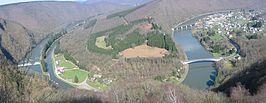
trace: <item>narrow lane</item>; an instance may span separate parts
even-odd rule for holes
[[[65,82],[61,80],[56,77],[56,74],[54,74],[55,72],[54,73],[55,68],[53,59],[54,51],[56,47],[57,41],[50,47],[50,48],[48,52],[46,53],[48,54],[46,60],[46,65],[48,70],[49,78],[50,76],[50,81],[54,83],[57,86],[62,89],[69,89],[74,87],[70,85],[71,84],[65,83]]]

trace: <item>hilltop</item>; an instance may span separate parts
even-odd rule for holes
[[[36,41],[40,41],[42,39],[50,33],[61,28],[67,24],[71,23],[72,22],[86,19],[92,16],[99,15],[104,13],[108,13],[121,10],[127,8],[128,6],[121,5],[113,3],[107,2],[97,2],[92,4],[88,4],[73,2],[29,2],[25,3],[20,3],[1,6],[0,7],[0,18],[15,21],[21,24],[34,33],[34,37]]]

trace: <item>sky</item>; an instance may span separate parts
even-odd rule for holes
[[[86,3],[88,4],[97,2],[102,1],[107,1],[120,4],[129,5],[141,4],[147,2],[151,0],[0,0],[0,5],[2,5],[14,3],[24,2],[35,1],[75,1],[82,2],[87,1]]]
[[[14,3],[22,2],[35,1],[87,1],[85,0],[0,0],[0,5],[2,5]]]

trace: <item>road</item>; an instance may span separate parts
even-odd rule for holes
[[[47,57],[46,60],[45,60],[48,71],[49,77],[50,77],[50,81],[57,85],[59,88],[63,89],[67,90],[66,89],[72,88],[74,87],[69,84],[65,82],[58,78],[57,77],[54,71],[55,70],[54,66],[55,67],[54,65],[53,58],[54,51],[56,47],[56,43],[53,43],[53,44],[50,48],[47,53]]]

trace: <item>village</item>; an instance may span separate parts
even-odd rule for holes
[[[230,38],[234,38],[237,36],[246,36],[247,38],[251,37],[255,37],[252,35],[257,35],[257,33],[263,31],[261,30],[265,29],[265,17],[259,16],[264,12],[260,11],[248,10],[249,11],[241,10],[239,11],[232,11],[228,13],[221,13],[213,15],[211,15],[205,18],[199,20],[196,24],[197,27],[207,29],[217,28],[219,34],[221,35],[225,35]],[[245,35],[240,35],[240,31],[241,33],[242,34],[244,33]]]
[[[265,22],[265,17],[263,17],[263,11],[245,10],[241,10],[239,11],[233,11],[211,15],[208,16],[204,18],[197,20],[199,21],[195,23],[195,29],[193,30],[193,34],[207,50],[211,52],[214,57],[214,58],[227,57],[232,56],[238,53],[238,44],[234,42],[236,38],[241,38],[247,40],[253,39],[257,39],[259,35],[264,29],[265,31],[264,20]],[[235,55],[236,59],[241,59],[241,56],[236,56]]]

